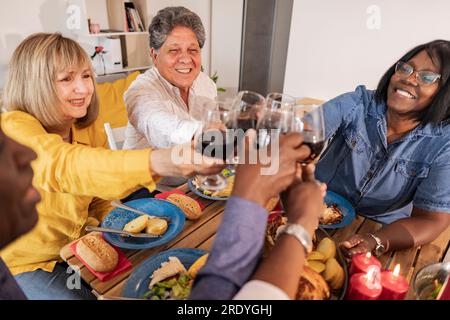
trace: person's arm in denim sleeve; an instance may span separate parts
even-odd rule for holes
[[[357,107],[362,105],[361,102],[366,103],[368,102],[368,92],[365,86],[358,86],[355,91],[343,94],[336,97],[323,104],[324,122],[325,122],[326,140],[330,139],[336,132],[349,116]]]
[[[413,199],[413,209],[410,217],[394,221],[393,223],[386,225],[374,233],[388,251],[402,250],[423,245],[431,242],[447,229],[450,224],[450,186],[448,182],[450,178],[450,165],[448,161],[450,149],[440,154],[429,169],[427,176],[420,182]],[[358,246],[353,246],[345,255],[351,255],[355,253],[372,251],[376,245],[375,240],[370,236],[364,234],[363,239]],[[346,246],[350,246],[349,241]]]
[[[268,215],[266,209],[255,203],[235,196],[228,200],[223,216],[222,222],[217,232],[216,238],[206,264],[199,272],[195,280],[189,299],[201,300],[212,299],[231,299],[249,279],[256,267],[261,256],[264,242],[264,238]]]
[[[413,205],[422,209],[430,211],[440,211],[450,213],[450,184],[447,182],[450,181],[450,164],[449,160],[450,156],[450,143],[449,146],[444,147],[433,163],[430,167],[426,177],[419,183],[413,199]]]

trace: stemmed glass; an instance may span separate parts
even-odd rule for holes
[[[286,134],[292,130],[293,115],[292,110],[279,108],[279,109],[266,108],[263,112],[257,124],[257,148],[266,147],[270,142],[271,137],[276,137],[282,134]]]
[[[271,109],[282,110],[290,110],[292,111],[296,103],[296,99],[293,97],[289,95],[281,93],[275,92],[271,92],[273,93],[269,93],[266,97],[266,104],[267,108]]]
[[[244,135],[247,130],[252,129],[256,129],[257,123],[259,118],[260,118],[265,107],[265,98],[258,93],[251,91],[246,90],[239,92],[233,101],[233,108],[236,112],[236,119],[235,126],[237,139],[236,143],[240,146],[242,146],[243,140]],[[238,152],[233,159],[233,164],[239,164],[239,154],[242,156],[241,152]],[[235,168],[236,167],[232,166],[229,168],[231,172],[235,172]]]
[[[232,131],[236,126],[236,121],[237,117],[236,112],[232,107],[232,105],[224,102],[214,101],[215,106],[207,108],[204,116],[202,129],[196,135],[196,149],[205,156],[218,158],[223,160],[227,163],[231,162],[234,156],[236,145],[235,137]],[[204,176],[197,176],[198,187],[206,191],[217,191],[226,187],[227,181],[223,175],[219,174]]]
[[[249,91],[240,91],[234,100],[233,105],[234,108],[237,112],[237,125],[236,129],[241,129],[245,131],[249,129],[256,129],[257,121],[263,109],[265,104],[265,100],[263,96],[255,92]]]
[[[307,164],[315,160],[322,152],[325,146],[325,128],[323,110],[322,106],[318,105],[295,105],[293,113],[292,131],[302,133],[304,138],[304,144],[308,145],[311,150],[310,157],[302,162],[302,164]]]

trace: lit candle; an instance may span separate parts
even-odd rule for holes
[[[401,265],[397,264],[393,272],[390,270],[383,271],[381,274],[381,278],[382,292],[379,299],[382,300],[403,300],[409,288],[409,285],[406,279],[400,273],[400,266]]]
[[[380,261],[369,252],[368,253],[364,253],[358,254],[353,256],[352,259],[350,267],[350,272],[349,270],[350,275],[356,273],[367,273],[370,266],[376,266],[381,269],[381,265]]]
[[[370,266],[367,273],[356,273],[351,276],[349,286],[346,297],[347,300],[376,300],[380,296],[382,289],[380,281],[380,271],[379,267],[375,266]]]

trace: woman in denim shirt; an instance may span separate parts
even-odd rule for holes
[[[342,243],[342,247],[348,256],[361,252],[373,251],[378,255],[389,250],[397,250],[425,244],[432,241],[449,226],[450,222],[450,99],[450,41],[437,40],[416,47],[404,55],[397,63],[390,67],[381,80],[376,91],[367,90],[364,86],[360,86],[353,92],[344,94],[324,104],[324,109],[327,139],[332,139],[317,166],[316,177],[327,184],[329,189],[347,198],[360,214],[386,224],[374,234],[354,235]]]

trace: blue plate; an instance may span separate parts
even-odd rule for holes
[[[173,249],[163,252],[151,257],[143,262],[131,275],[128,279],[122,293],[123,297],[140,299],[149,291],[148,287],[151,280],[151,276],[155,270],[161,267],[161,263],[168,261],[171,256],[177,257],[184,266],[187,269],[200,257],[207,253],[205,250],[195,249],[179,248],[181,249]]]
[[[326,197],[325,198],[325,202],[327,205],[336,204],[343,214],[343,218],[341,222],[337,224],[333,224],[327,225],[321,224],[320,226],[325,229],[336,229],[341,228],[351,223],[355,218],[355,211],[350,202],[341,196],[331,191],[327,191]]]
[[[152,198],[146,198],[131,201],[126,203],[129,206],[140,210],[154,216],[164,216],[172,218],[167,230],[160,238],[134,238],[108,233],[104,234],[105,239],[110,243],[118,247],[128,249],[143,249],[155,247],[165,244],[175,238],[183,229],[185,222],[185,216],[181,209],[169,202],[164,200]],[[102,227],[122,230],[127,223],[139,216],[139,214],[118,208],[116,208],[103,220]]]

